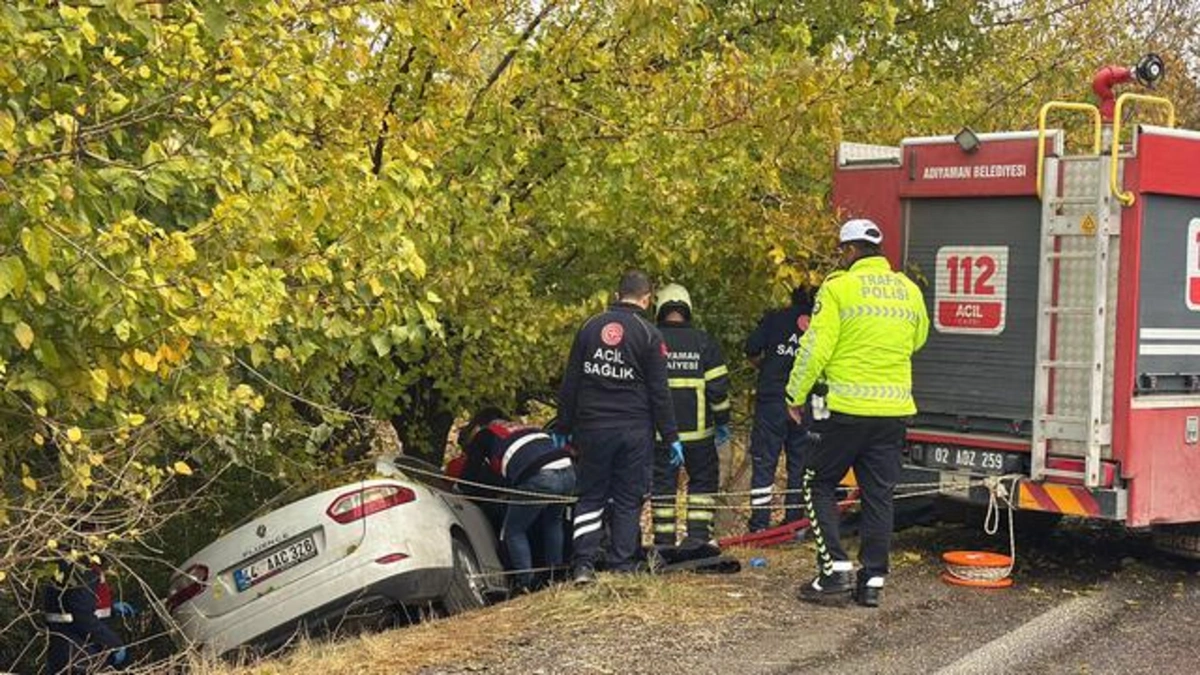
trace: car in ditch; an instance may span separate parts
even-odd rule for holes
[[[184,562],[171,581],[166,606],[177,625],[182,642],[212,657],[250,649],[260,654],[278,648],[299,634],[325,634],[365,623],[377,624],[430,611],[451,614],[485,605],[491,599],[508,592],[495,531],[481,510],[439,478],[437,469],[409,457],[393,456],[350,466],[286,492]]]

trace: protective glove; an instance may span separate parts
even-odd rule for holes
[[[123,646],[110,653],[109,660],[111,665],[115,667],[123,665],[127,661],[128,657],[127,649]]]
[[[123,601],[117,601],[112,604],[112,609],[115,614],[120,617],[132,617],[137,615],[138,611],[134,605]]]
[[[729,442],[731,437],[731,433],[727,424],[717,425],[715,432],[715,443],[718,447],[723,446]]]
[[[553,432],[550,434],[553,446],[556,450],[565,447],[570,441],[572,437],[568,434],[562,434],[557,432]]]
[[[674,469],[678,468],[684,463],[684,451],[682,441],[676,440],[671,444],[670,449],[669,466]]]

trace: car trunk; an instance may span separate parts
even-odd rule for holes
[[[194,601],[197,609],[206,616],[220,616],[269,595],[273,589],[295,582],[341,560],[360,545],[365,535],[366,519],[341,526],[327,516],[326,511],[338,496],[356,488],[352,485],[316,494],[253,519],[228,534],[207,550],[196,557],[196,561],[210,566],[209,591]]]

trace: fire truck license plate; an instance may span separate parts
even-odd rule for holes
[[[922,464],[927,467],[957,469],[965,470],[979,473],[993,473],[997,474],[1005,472],[1005,453],[994,451],[981,450],[944,446],[932,446],[925,451]]]
[[[314,536],[310,534],[279,549],[267,556],[234,571],[234,579],[238,592],[243,591],[269,578],[316,556],[317,548]]]

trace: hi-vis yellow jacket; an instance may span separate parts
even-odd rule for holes
[[[810,326],[800,343],[786,389],[789,405],[801,405],[816,382],[823,379],[829,387],[826,402],[831,411],[851,415],[877,417],[901,417],[915,414],[916,410],[911,391],[911,356],[925,344],[929,328],[929,319],[920,289],[904,275],[893,271],[884,256],[871,256],[857,261],[846,272],[836,272],[827,277],[818,294]]]

